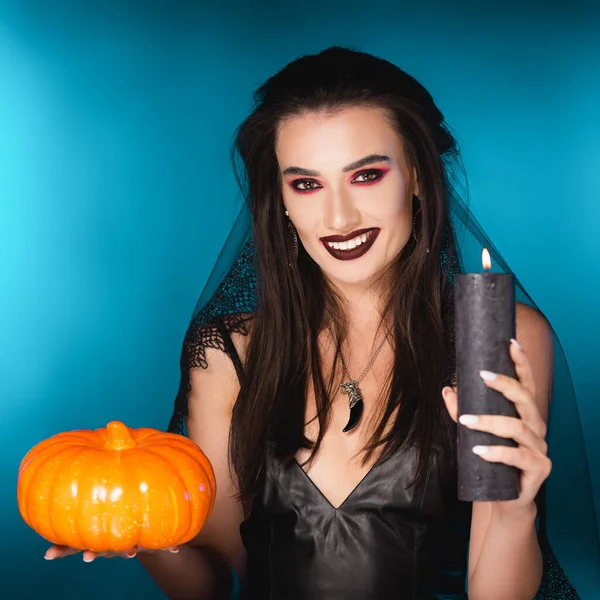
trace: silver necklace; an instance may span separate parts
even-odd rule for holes
[[[340,390],[342,394],[347,394],[349,399],[349,404],[350,414],[348,422],[342,431],[347,432],[353,429],[359,422],[363,412],[364,404],[362,393],[358,385],[372,366],[378,354],[382,348],[387,338],[387,332],[377,347],[374,353],[358,378],[353,380],[350,375],[346,365],[341,351],[337,352],[348,381],[340,383]],[[336,339],[329,323],[327,323],[328,329],[334,343],[336,343]]]

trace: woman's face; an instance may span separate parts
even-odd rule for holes
[[[412,197],[419,194],[413,169],[408,165],[401,140],[386,118],[383,109],[356,107],[329,114],[313,113],[287,119],[279,126],[276,144],[276,153],[282,176],[284,205],[305,249],[329,279],[338,284],[370,284],[397,256],[409,239],[412,229]]]

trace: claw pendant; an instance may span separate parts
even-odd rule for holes
[[[343,430],[345,432],[349,431],[357,425],[362,415],[364,405],[362,394],[356,382],[351,380],[346,383],[340,384],[340,389],[342,394],[347,394],[349,398],[350,417],[347,424]]]

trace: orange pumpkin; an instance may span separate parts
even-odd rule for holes
[[[147,428],[132,429],[115,420],[105,428],[59,433],[37,444],[26,455],[20,465],[17,492],[19,510],[24,521],[50,543],[101,552],[107,551],[120,552],[139,546],[150,549],[157,549],[185,543],[195,537],[203,526],[214,505],[216,489],[215,477],[211,464],[200,448],[187,437]]]

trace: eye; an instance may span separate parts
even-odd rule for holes
[[[358,183],[371,183],[381,178],[384,174],[384,172],[378,169],[371,169],[360,173],[351,181]]]
[[[314,180],[305,179],[303,180],[297,180],[293,181],[291,185],[295,190],[304,192],[308,191],[312,191],[321,187],[323,187]]]

